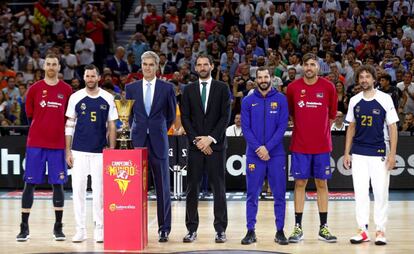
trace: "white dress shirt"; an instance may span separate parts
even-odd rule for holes
[[[152,79],[154,80],[148,81],[144,79],[142,80],[143,82],[143,87],[142,85],[143,93],[143,101],[145,105],[145,96],[147,88],[147,84],[150,83],[151,85],[150,84],[151,94],[151,108],[152,106],[155,90],[156,78]]]

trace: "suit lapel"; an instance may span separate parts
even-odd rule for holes
[[[138,109],[142,109],[145,114],[146,114],[145,109],[144,99],[143,94],[143,81],[141,80],[139,80],[137,84],[137,97],[139,102],[138,102],[141,106],[138,107]]]
[[[150,114],[150,116],[153,111],[154,111],[154,107],[155,107],[157,101],[159,101],[159,99],[161,91],[160,92],[161,88],[160,86],[163,85],[159,83],[157,78],[155,85],[155,88],[153,89],[155,89],[153,98],[151,106]]]
[[[216,89],[216,86],[214,84],[214,80],[212,80],[210,87],[209,95],[207,99],[207,111],[204,113],[207,114],[211,108],[212,104],[212,103]]]

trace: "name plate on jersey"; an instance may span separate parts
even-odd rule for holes
[[[130,135],[129,119],[133,105],[135,101],[136,100],[130,100],[122,99],[120,100],[115,100],[115,104],[118,112],[119,119],[121,120],[122,124],[121,130],[117,133],[116,145],[115,149],[119,149],[123,150],[130,149],[134,149]]]

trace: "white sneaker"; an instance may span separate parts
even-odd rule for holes
[[[354,236],[350,238],[350,242],[353,244],[359,244],[361,243],[370,241],[370,239],[367,231],[365,230],[359,229],[358,233]]]
[[[387,243],[385,236],[385,233],[381,231],[377,231],[376,234],[375,245],[386,245]]]
[[[72,242],[77,243],[79,243],[85,241],[87,238],[86,230],[77,230],[76,234],[72,237]]]
[[[97,243],[103,243],[104,239],[103,227],[101,226],[96,226],[94,232],[94,238]]]

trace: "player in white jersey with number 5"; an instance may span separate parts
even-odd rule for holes
[[[72,239],[73,242],[81,242],[87,239],[86,228],[86,197],[87,181],[88,175],[91,175],[92,184],[93,206],[93,219],[95,223],[94,237],[96,242],[103,242],[103,163],[102,150],[109,145],[110,149],[115,147],[116,131],[115,120],[119,118],[114,103],[114,99],[112,95],[98,87],[98,82],[100,78],[98,69],[93,65],[89,65],[85,67],[84,78],[86,87],[72,95],[69,100],[69,104],[66,112],[67,120],[65,133],[66,137],[66,160],[69,166],[72,167],[72,178],[73,202],[76,225],[76,233]]]
[[[349,124],[346,136],[346,142],[344,158],[344,166],[348,169],[352,168],[352,176],[355,195],[356,211],[356,218],[359,229],[358,234],[350,238],[350,242],[354,244],[370,241],[368,229],[370,202],[369,192],[370,180],[372,187],[375,201],[374,206],[374,221],[376,225],[376,232],[375,245],[386,245],[385,232],[386,228],[388,203],[390,172],[395,167],[395,159],[397,143],[397,127],[396,123],[399,119],[392,100],[390,96],[378,90],[374,89],[374,84],[376,77],[376,73],[374,67],[367,65],[358,68],[355,74],[355,79],[361,86],[363,91],[351,98],[347,115],[346,120]]]

